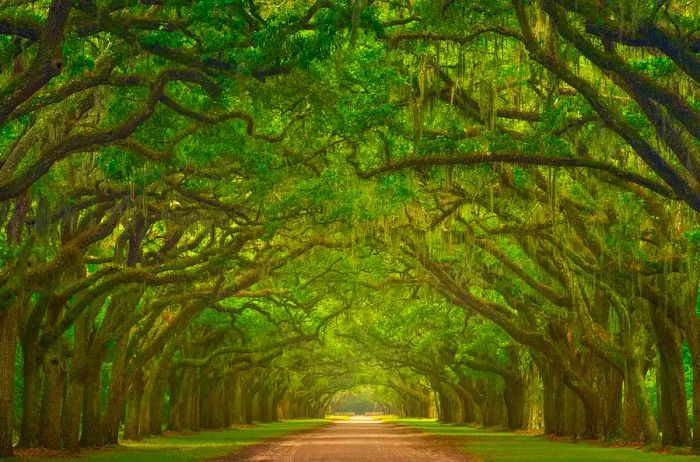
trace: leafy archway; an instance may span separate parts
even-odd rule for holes
[[[700,367],[699,278],[700,144],[698,7],[696,2],[521,0],[309,1],[8,0],[0,4],[0,411],[0,457],[11,455],[13,445],[77,450],[174,430],[218,428],[233,424],[323,415],[348,390],[364,385],[394,413],[520,429],[540,429],[550,434],[599,439],[614,438],[700,448]]]

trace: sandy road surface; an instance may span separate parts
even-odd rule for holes
[[[347,421],[341,421],[301,434],[293,435],[276,441],[248,447],[234,454],[217,460],[223,462],[303,462],[316,461],[349,462],[458,462],[474,460],[459,451],[453,441],[443,438],[432,437],[404,428],[388,424],[383,424],[368,417],[356,416]]]

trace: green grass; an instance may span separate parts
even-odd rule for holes
[[[316,420],[298,420],[259,424],[251,427],[230,429],[214,431],[203,431],[187,435],[166,436],[150,438],[139,442],[125,442],[113,449],[83,451],[78,458],[43,458],[13,459],[18,461],[25,460],[30,462],[74,460],[82,462],[111,462],[115,461],[134,462],[188,462],[201,461],[215,457],[229,454],[239,449],[243,446],[257,443],[265,439],[311,428],[328,423],[328,421],[320,419]]]
[[[486,462],[518,462],[533,461],[556,462],[613,462],[624,461],[647,462],[683,462],[700,461],[700,456],[673,455],[650,452],[632,448],[605,447],[591,444],[560,441],[550,441],[543,437],[493,431],[463,426],[441,424],[431,419],[394,419],[388,421],[410,426],[427,433],[449,436],[466,436],[464,451],[480,458]]]

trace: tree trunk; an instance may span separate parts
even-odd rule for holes
[[[102,439],[104,445],[118,444],[118,438],[124,394],[125,374],[127,355],[127,343],[128,337],[126,335],[119,339],[116,345],[110,373],[110,380],[108,393],[102,425]]]
[[[605,401],[606,435],[608,438],[617,437],[621,430],[622,426],[624,383],[624,375],[616,369],[612,368],[605,374],[605,380],[603,393]],[[647,409],[651,411],[649,396],[646,394],[641,397],[645,400]]]
[[[86,447],[100,447],[102,444],[102,427],[100,407],[100,396],[102,373],[102,357],[98,362],[89,368],[84,390],[82,421],[82,430],[80,442],[81,446]]]
[[[38,352],[37,336],[33,335],[30,341],[22,342],[23,358],[23,387],[22,420],[20,430],[20,438],[18,446],[24,448],[30,448],[37,446],[40,421],[40,400],[41,380],[39,375],[40,365],[40,360]]]
[[[243,418],[243,422],[246,424],[253,424],[254,418],[253,414],[254,412],[254,394],[250,391],[246,391],[244,394],[244,399],[242,404]]]
[[[438,409],[438,421],[446,423],[449,422],[449,412],[448,408],[447,401],[444,395],[439,389],[435,391],[437,397]]]
[[[284,394],[284,391],[275,391],[273,394],[271,409],[271,420],[275,422],[280,421],[280,403],[282,398]]]
[[[260,422],[263,420],[262,413],[262,408],[263,404],[262,393],[260,390],[256,390],[252,396],[252,404],[253,402],[252,410],[253,408],[252,417],[253,422]]]
[[[587,439],[602,440],[607,436],[605,430],[605,412],[603,403],[594,391],[581,393],[571,393],[568,402],[569,409],[574,411],[574,417],[570,418],[571,422],[575,427],[575,436],[582,436]],[[579,405],[583,405],[584,415],[584,425],[583,432],[581,435],[577,425]]]
[[[123,437],[124,439],[137,441],[141,439],[140,428],[140,410],[143,397],[144,388],[145,384],[142,370],[137,370],[127,391],[126,410]]]
[[[0,298],[0,457],[9,457],[13,455],[14,414],[14,395],[16,364],[16,347],[20,310],[24,306],[25,298],[22,286],[17,287],[4,286]],[[24,193],[16,198],[11,218],[6,227],[7,243],[13,247],[17,247],[22,243],[23,231],[30,205],[30,198],[28,193]],[[15,67],[15,71],[20,72],[21,67]],[[25,262],[16,262],[20,264]]]
[[[690,349],[693,371],[692,392],[693,400],[693,427],[692,450],[692,454],[700,454],[700,321],[695,314],[695,307],[694,303],[687,319],[687,334],[689,349]],[[692,299],[697,301],[697,292]]]
[[[228,374],[225,380],[224,389],[226,394],[225,421],[225,426],[230,426],[239,421],[240,413],[238,412],[240,399],[238,378],[237,374]]]
[[[181,405],[181,424],[184,429],[191,430],[194,426],[193,418],[194,402],[194,379],[192,369],[188,368],[183,376],[185,382],[183,386],[183,391]]]
[[[271,411],[270,407],[271,403],[271,399],[269,390],[265,389],[260,392],[258,397],[259,403],[259,421],[266,423],[271,421]]]
[[[203,374],[202,378],[200,381],[199,393],[200,397],[199,413],[200,425],[204,428],[213,428],[211,423],[212,419],[212,411],[213,409],[211,405],[212,391],[215,384],[207,374]]]
[[[84,388],[83,380],[79,377],[73,377],[69,374],[67,391],[63,402],[62,419],[61,428],[62,426],[62,445],[64,448],[74,452],[79,449],[81,413],[83,404]]]
[[[198,427],[198,406],[197,408],[198,395],[197,391],[198,383],[195,377],[195,370],[192,368],[186,368],[183,373],[179,404],[180,403],[179,409],[180,413],[179,419],[181,428],[188,430],[196,430]]]
[[[162,434],[163,416],[163,410],[165,394],[165,380],[167,376],[168,369],[161,366],[154,378],[149,404],[150,408],[149,413],[149,425],[148,432],[152,435],[158,435]]]
[[[503,393],[503,400],[506,408],[507,418],[507,428],[512,431],[526,428],[525,415],[526,400],[525,391],[525,383],[521,380],[506,381]]]
[[[88,313],[83,313],[76,320],[74,324],[74,344],[68,377],[68,384],[63,405],[62,420],[62,435],[63,447],[71,451],[78,451],[80,446],[80,434],[81,414],[83,406],[84,387],[88,370]]]
[[[565,407],[564,402],[564,394],[565,388],[561,374],[548,367],[542,371],[543,383],[543,401],[544,421],[545,433],[560,436],[566,436],[564,416]]]
[[[627,438],[636,441],[641,441],[650,443],[658,440],[658,432],[647,394],[646,387],[640,364],[635,360],[628,360],[625,377],[624,386],[625,397],[623,430]]]
[[[153,383],[147,382],[144,388],[144,390],[140,404],[139,413],[139,439],[141,439],[148,436],[150,427],[151,415],[150,416],[152,393],[152,389]]]
[[[471,395],[463,395],[462,398],[463,419],[463,423],[476,423],[477,419],[477,412],[476,405]],[[423,409],[422,403],[418,402],[417,416],[422,417],[428,417],[427,409]]]
[[[170,372],[169,383],[169,401],[170,407],[169,411],[167,428],[171,431],[177,431],[181,429],[180,414],[181,416],[182,390],[182,375],[177,373],[179,372],[174,370]]]
[[[210,386],[209,393],[205,404],[208,409],[209,407],[209,416],[207,424],[210,428],[221,428],[226,426],[226,405],[224,397],[225,393],[224,385],[225,381],[223,377],[215,377],[212,384]]]
[[[595,439],[594,435],[596,426],[595,417],[595,407],[591,405],[592,411],[588,414],[586,408],[580,400],[571,390],[566,383],[561,391],[563,407],[562,409],[563,435],[570,436],[576,438]]]
[[[700,352],[696,352],[699,348],[692,354],[693,358],[693,381],[692,385],[693,399],[693,429],[692,450],[693,454],[700,454]]]
[[[691,439],[688,415],[683,362],[680,337],[675,326],[670,325],[671,321],[666,320],[663,326],[658,322],[654,323],[658,338],[659,361],[658,376],[660,387],[660,417],[662,432],[662,442],[664,446],[683,446],[688,444]]]
[[[9,307],[3,308],[0,314],[0,390],[3,390],[0,394],[0,457],[11,457],[13,453],[14,405],[14,391],[17,329],[19,313],[19,307],[14,303]]]
[[[483,421],[484,425],[490,427],[501,426],[504,420],[503,415],[504,405],[501,394],[496,392],[494,387],[485,386],[483,396],[484,396],[483,415]]]
[[[200,372],[197,368],[195,376],[194,386],[192,390],[193,394],[192,399],[192,419],[193,423],[192,426],[192,430],[197,431],[201,428],[200,419],[200,393],[201,389],[200,384]]]
[[[39,434],[38,441],[40,446],[51,449],[59,449],[61,446],[61,413],[63,393],[65,378],[65,356],[61,350],[60,345],[56,345],[46,353],[44,360],[44,389],[42,397],[41,414]]]

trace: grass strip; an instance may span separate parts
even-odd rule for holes
[[[262,423],[252,426],[219,430],[209,430],[186,434],[177,434],[167,433],[162,436],[149,438],[142,441],[125,441],[116,447],[94,450],[84,450],[77,456],[58,452],[47,458],[39,453],[4,460],[10,461],[49,462],[72,460],[83,462],[189,462],[202,461],[212,458],[227,455],[245,446],[262,442],[267,439],[277,437],[327,424],[328,420],[317,419],[313,420],[294,420],[270,423]]]
[[[676,449],[664,452],[649,452],[638,448],[617,446],[615,443],[605,444],[565,441],[554,441],[547,437],[492,430],[452,424],[443,424],[431,419],[383,419],[384,421],[408,426],[426,433],[448,437],[464,437],[464,451],[481,459],[485,462],[528,462],[532,461],[561,462],[615,462],[624,461],[647,462],[683,462],[700,461],[700,456],[679,455],[673,453],[683,451],[683,449]]]

